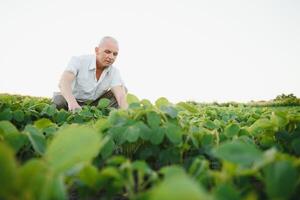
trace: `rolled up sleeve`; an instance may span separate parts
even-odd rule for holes
[[[121,77],[119,70],[116,68],[115,69],[113,72],[112,79],[110,86],[110,88],[112,88],[116,86],[123,86],[125,87],[124,83]]]
[[[80,61],[78,57],[74,56],[72,57],[71,58],[65,70],[65,71],[69,71],[71,72],[76,76],[77,76],[80,64]]]

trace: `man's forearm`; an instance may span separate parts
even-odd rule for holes
[[[68,104],[75,102],[76,102],[76,100],[73,94],[72,95],[72,91],[71,84],[67,83],[63,81],[61,81],[59,85],[60,90],[62,95],[66,100]]]
[[[128,104],[126,100],[126,96],[125,95],[121,95],[123,96],[120,96],[116,98],[119,106],[120,108],[127,109],[128,108]]]
[[[126,100],[126,97],[124,96],[120,98],[119,101],[117,100],[120,107],[121,108],[127,109],[128,108],[128,104]]]

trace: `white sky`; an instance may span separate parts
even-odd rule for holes
[[[15,93],[30,95],[51,97],[53,92],[58,90],[57,85],[61,74],[65,68],[71,56],[94,53],[94,48],[102,36],[111,35],[118,39],[120,46],[120,53],[115,65],[119,70],[130,92],[141,98],[146,98],[153,101],[162,96],[166,97],[173,102],[192,100],[203,102],[211,102],[263,100],[273,99],[280,93],[293,93],[300,98],[300,0],[251,0],[247,1],[237,0],[226,1],[220,0],[151,0],[147,1],[137,0],[93,0],[75,1],[53,0],[49,1],[39,0],[0,0],[0,92]]]

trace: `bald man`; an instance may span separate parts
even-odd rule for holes
[[[72,57],[67,67],[63,73],[59,82],[59,86],[60,92],[55,92],[52,100],[58,109],[62,108],[71,111],[79,109],[88,102],[92,102],[91,105],[97,105],[99,100],[102,98],[106,98],[110,99],[110,106],[117,108],[127,108],[128,106],[126,99],[126,89],[118,69],[112,65],[117,58],[119,49],[117,40],[109,36],[102,38],[102,39],[97,47],[95,47],[95,54],[89,55],[76,56]]]

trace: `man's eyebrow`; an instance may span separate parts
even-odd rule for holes
[[[110,51],[108,52],[118,53],[118,51],[116,51],[114,52],[108,49],[103,50],[106,51]]]

